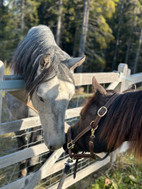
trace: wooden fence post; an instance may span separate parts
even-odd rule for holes
[[[130,77],[129,79],[131,71],[132,70],[128,69],[128,65],[123,63],[120,63],[118,66],[118,72],[120,72],[120,77],[122,80],[120,84],[120,85],[119,91],[121,92],[129,88],[130,82]]]
[[[4,65],[2,61],[0,61],[0,81],[4,80],[3,79],[4,71]],[[2,91],[0,88],[0,122],[1,124],[1,120],[2,114],[1,116],[2,112]]]

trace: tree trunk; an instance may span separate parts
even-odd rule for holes
[[[22,0],[22,8],[21,21],[21,29],[23,33],[25,26],[24,20],[25,14],[24,10],[25,12],[24,8],[25,10],[25,0]]]
[[[59,5],[58,16],[57,27],[56,38],[56,42],[59,46],[60,44],[61,36],[61,32],[62,18],[62,2],[63,4],[62,0],[59,0]]]
[[[130,35],[128,41],[126,54],[125,61],[126,64],[128,64],[129,54],[131,43],[132,36],[134,29],[134,22],[135,14],[133,14],[133,25],[131,27]]]
[[[81,32],[80,41],[79,52],[79,56],[83,56],[84,55],[86,40],[88,28],[89,14],[90,4],[90,0],[84,0],[84,4],[83,17]],[[77,68],[77,72],[82,72],[83,68],[83,65],[81,65],[81,66]]]
[[[138,63],[139,53],[140,55],[140,50],[142,42],[142,28],[141,30],[139,40],[139,42],[138,49],[137,49],[135,61],[134,66],[133,73],[136,73],[137,71]]]
[[[121,25],[122,21],[123,12],[124,4],[124,0],[121,0],[120,11],[119,21],[118,25],[118,29],[117,33],[116,42],[114,53],[114,56],[112,64],[112,72],[115,68],[116,70],[116,64],[117,52],[119,44],[120,30]]]
[[[75,34],[74,39],[73,50],[73,52],[72,56],[75,57],[76,55],[76,47],[78,34],[78,27],[76,26]]]
[[[126,52],[125,63],[128,64],[129,54],[131,43],[132,36],[134,29],[134,24],[131,29],[130,35],[128,40],[127,51]]]
[[[3,7],[4,5],[4,0],[0,0],[0,7]]]

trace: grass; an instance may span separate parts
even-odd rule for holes
[[[120,155],[112,169],[108,170],[109,166],[106,166],[100,170],[92,174],[86,178],[81,181],[70,187],[68,188],[71,189],[116,189],[142,189],[142,162],[139,162],[134,159],[133,155],[129,156],[125,154],[124,155]]]
[[[134,160],[133,156],[127,156],[121,155],[123,156],[120,156],[119,162],[118,162],[116,167],[109,171],[108,173],[106,170],[104,175],[102,172],[102,175],[96,179],[96,181],[92,185],[91,189],[126,189],[124,188],[133,189],[142,189],[142,164],[140,161],[139,163]]]

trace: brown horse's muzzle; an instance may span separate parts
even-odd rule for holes
[[[71,153],[76,154],[81,151],[83,151],[82,147],[81,149],[78,139],[76,142],[72,144],[72,142],[76,137],[77,133],[76,132],[76,128],[80,127],[79,126],[79,122],[76,123],[72,126],[69,127],[67,133],[65,135],[65,141],[66,141],[64,145],[63,144],[63,148],[68,155],[69,153],[70,158],[71,156],[70,152]]]

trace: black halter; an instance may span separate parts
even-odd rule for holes
[[[93,119],[90,124],[80,133],[73,139],[72,140],[72,135],[71,126],[68,130],[67,135],[67,145],[68,153],[70,157],[71,158],[76,159],[87,158],[91,158],[96,159],[96,156],[93,151],[94,151],[94,144],[95,132],[98,128],[98,125],[101,119],[101,118],[105,116],[108,110],[108,109],[116,98],[117,98],[119,94],[115,93],[109,100],[105,105],[106,106],[102,106],[97,112],[97,116],[94,121]],[[76,154],[72,153],[72,149],[74,149],[75,143],[85,134],[90,131],[91,129],[91,134],[90,138],[89,145],[90,154]],[[106,156],[105,157],[106,159]]]

